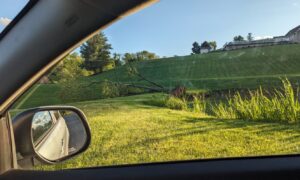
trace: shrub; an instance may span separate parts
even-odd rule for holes
[[[173,96],[169,96],[160,94],[161,95],[153,95],[151,99],[144,102],[145,104],[153,106],[162,107],[166,107],[170,109],[179,110],[188,110],[188,104],[186,100],[185,99],[181,99]]]
[[[171,109],[178,110],[187,110],[188,108],[186,100],[171,96],[169,97],[165,100],[165,106]]]
[[[49,79],[53,82],[65,82],[76,79],[83,76],[88,76],[92,74],[94,72],[90,71],[89,71],[83,68],[82,67],[84,61],[83,60],[76,52],[65,57],[51,72],[48,76]]]
[[[165,106],[167,98],[164,96],[153,95],[150,100],[144,102],[145,104],[153,106],[162,107],[166,107],[166,104]]]
[[[120,96],[120,90],[119,86],[106,80],[101,83],[100,84],[100,93],[102,98],[111,98]]]
[[[132,95],[141,94],[147,92],[145,90],[141,88],[135,87],[126,86],[127,94],[125,95]]]

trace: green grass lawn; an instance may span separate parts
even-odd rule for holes
[[[41,167],[46,170],[69,168],[98,166],[128,164],[132,164],[150,162],[160,162],[178,160],[205,159],[217,158],[255,156],[268,155],[293,154],[300,153],[300,126],[281,123],[260,122],[239,120],[226,120],[218,119],[203,114],[184,111],[178,111],[146,105],[145,102],[151,99],[153,95],[143,95],[110,99],[76,103],[72,105],[79,107],[86,113],[92,132],[92,142],[90,148],[81,155],[60,165]]]
[[[30,108],[47,105],[63,104],[63,102],[60,95],[60,90],[61,88],[59,84],[38,84],[36,85],[35,85],[30,89],[23,95],[21,97],[18,101],[14,104],[13,109],[21,109]]]

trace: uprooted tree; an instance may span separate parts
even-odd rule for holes
[[[167,88],[151,80],[139,72],[137,68],[135,67],[133,63],[128,63],[126,67],[127,74],[131,77],[136,77],[137,79],[136,81],[140,82],[142,81],[147,82],[145,83],[149,85],[137,85],[136,83],[132,82],[131,82],[130,86],[132,86],[147,89],[151,91],[158,92],[168,92]]]

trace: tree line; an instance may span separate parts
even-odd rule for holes
[[[84,68],[95,73],[100,73],[114,68],[121,65],[132,62],[139,61],[150,60],[159,58],[159,56],[154,53],[146,51],[146,50],[140,52],[132,53],[126,53],[123,55],[116,53],[111,54],[112,47],[111,44],[109,44],[107,39],[105,35],[101,32],[93,37],[83,44],[80,48],[80,52],[83,59],[84,60],[83,67]]]
[[[112,46],[103,32],[101,32],[94,36],[83,44],[80,48],[80,54],[76,53],[73,53],[67,56],[52,72],[48,77],[52,81],[60,81],[67,80],[71,78],[75,78],[78,76],[85,76],[102,73],[120,66],[134,62],[144,61],[148,60],[159,59],[160,57],[154,53],[144,50],[139,52],[122,54],[116,53],[112,53]],[[205,41],[202,43],[194,42],[192,45],[192,54],[201,54],[201,49],[205,49],[216,50],[217,46],[216,41]],[[233,37],[234,42],[242,41],[246,41],[244,37],[240,35]],[[254,39],[251,32],[247,37],[248,42]]]
[[[201,46],[198,42],[194,42],[192,45],[192,54],[191,52],[192,56],[194,54],[201,54],[201,49],[203,49],[216,50],[217,46],[217,45],[216,41],[205,41],[201,43]],[[233,41],[234,42],[243,42],[247,41],[250,42],[254,40],[254,38],[252,34],[253,33],[248,33],[247,37],[245,39],[244,37],[240,35],[234,36]]]
[[[216,41],[212,41],[208,42],[209,41],[204,41],[200,46],[198,42],[195,42],[191,45],[193,46],[192,49],[192,54],[201,54],[201,49],[209,49],[216,50],[217,46],[217,45]]]
[[[233,38],[234,43],[235,42],[237,42],[246,41],[244,37],[240,35],[236,36]],[[248,42],[249,40],[249,42],[254,40],[254,38],[252,34],[253,33],[248,33],[247,38],[246,36],[247,40]]]
[[[97,74],[110,70],[122,65],[129,63],[148,60],[159,59],[159,56],[154,53],[144,50],[139,52],[133,53],[129,53],[122,54],[116,53],[112,53],[112,46],[103,32],[100,32],[84,43],[80,48],[80,54],[76,53],[73,53],[64,58],[54,70],[48,76],[51,81],[55,82],[59,81],[63,81],[81,76],[86,76],[90,75]]]

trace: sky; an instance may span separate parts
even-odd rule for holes
[[[204,41],[216,41],[220,49],[226,42],[230,42],[234,36],[239,35],[246,36],[251,32],[255,38],[260,38],[284,35],[291,29],[300,25],[300,0],[202,0],[160,0],[159,2],[139,12],[124,18],[104,30],[104,32],[113,48],[113,52],[123,54],[127,52],[136,52],[146,50],[154,52],[160,56],[188,55],[191,53],[192,43],[196,41],[200,43]],[[9,23],[25,4],[28,0],[1,0],[0,5],[0,32],[3,29],[5,24]]]

